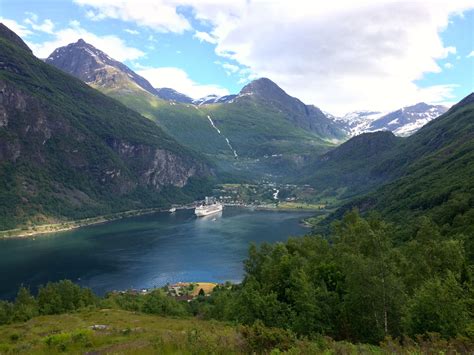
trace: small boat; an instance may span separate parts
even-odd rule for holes
[[[170,213],[175,213],[176,212],[176,208],[174,207],[170,209],[169,210]]]

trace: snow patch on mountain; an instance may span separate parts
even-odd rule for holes
[[[419,129],[432,120],[445,113],[449,108],[441,105],[431,105],[424,103],[418,103],[418,104],[401,108],[401,109],[391,112],[363,111],[357,111],[351,112],[341,117],[337,117],[325,112],[325,115],[330,119],[342,125],[351,137],[364,133],[384,130],[391,131],[398,136],[408,136],[414,133]]]
[[[193,104],[197,105],[199,106],[208,104],[225,103],[231,103],[238,96],[236,95],[231,95],[219,96],[213,94],[194,100],[193,99]]]

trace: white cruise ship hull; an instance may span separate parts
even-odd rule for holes
[[[195,215],[199,217],[207,216],[216,213],[221,212],[223,209],[223,205],[221,204],[213,204],[215,205],[202,206],[196,207],[195,210]]]

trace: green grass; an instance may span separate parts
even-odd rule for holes
[[[119,310],[103,309],[104,310],[85,311],[78,313],[49,316],[41,316],[24,323],[19,323],[0,327],[0,353],[19,353],[40,354],[71,353],[80,353],[98,351],[105,353],[147,354],[157,353],[172,354],[179,354],[240,353],[239,349],[241,340],[236,328],[219,322],[202,321],[195,319],[179,319],[167,318]],[[99,330],[90,329],[95,325],[105,325],[107,329]]]
[[[170,318],[112,309],[102,309],[59,315],[36,317],[24,323],[18,323],[0,327],[0,354],[7,354],[79,354],[89,353],[112,354],[247,354],[251,353],[282,354],[353,354],[358,353],[371,354],[404,353],[439,353],[450,349],[456,349],[456,343],[451,344],[436,338],[423,340],[418,343],[410,342],[403,346],[389,338],[379,346],[338,341],[322,337],[313,341],[305,339],[295,339],[278,344],[278,337],[285,333],[277,330],[261,329],[257,332],[254,327],[241,327],[221,322],[201,320],[193,318],[183,319]],[[105,325],[105,329],[91,329],[95,325]]]

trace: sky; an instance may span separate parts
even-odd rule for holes
[[[133,0],[0,0],[0,21],[20,35],[39,58],[46,58],[56,48],[83,39],[148,79],[156,87],[171,87],[194,98],[212,94],[223,95],[239,92],[244,85],[259,77],[269,77],[289,94],[338,116],[356,110],[373,110],[388,111],[419,102],[453,104],[474,91],[474,0],[425,1],[361,0],[304,1],[300,0]]]

